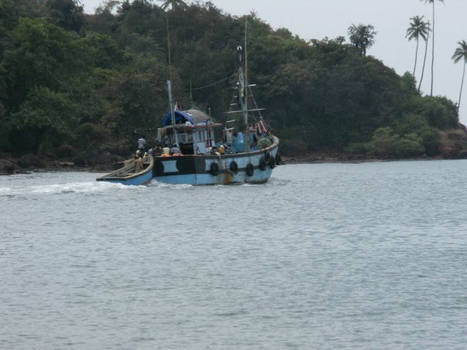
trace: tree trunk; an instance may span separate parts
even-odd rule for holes
[[[458,108],[458,113],[459,113],[461,101],[462,97],[464,81],[465,74],[467,61],[464,60],[464,64],[462,78],[460,91],[458,103],[457,110]]]
[[[420,93],[420,91],[422,83],[424,77],[424,73],[425,69],[427,56],[428,50],[428,43],[429,37],[427,37],[425,48],[425,52],[423,64],[421,76],[418,88],[418,92]]]
[[[416,53],[415,58],[415,62],[413,72],[413,77],[415,78],[417,64],[418,58],[419,42],[419,38],[417,38]]]
[[[433,24],[432,49],[432,56],[431,75],[431,85],[430,96],[433,96],[434,75],[434,71],[435,51],[435,1],[433,1],[433,11],[432,20]]]

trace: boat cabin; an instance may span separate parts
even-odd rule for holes
[[[182,153],[187,155],[192,154],[205,154],[210,152],[210,148],[222,143],[223,141],[223,125],[219,123],[214,123],[208,115],[199,110],[192,109],[185,111],[175,111],[175,127],[172,127],[172,120],[170,112],[164,116],[162,124],[163,127],[158,129],[157,139],[160,143],[169,147],[174,144],[178,144]]]

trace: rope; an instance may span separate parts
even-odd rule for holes
[[[219,84],[232,78],[233,76],[233,74],[230,75],[222,79],[208,84],[204,86],[193,88],[190,90],[195,91],[205,89]]]

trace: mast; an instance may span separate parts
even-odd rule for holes
[[[171,120],[172,128],[174,135],[175,144],[178,146],[179,144],[178,140],[178,136],[176,132],[175,123],[175,115],[172,98],[171,83],[171,82],[169,79],[167,82],[168,92],[169,104],[171,116]]]
[[[170,43],[169,20],[168,15],[166,12],[166,24],[167,38],[168,60],[168,78],[167,82],[168,92],[169,106],[171,117],[171,125],[174,136],[174,140],[176,145],[179,146],[178,137],[175,126],[176,125],[176,121],[173,102],[172,99],[172,86],[171,79],[172,81],[171,60],[171,48]]]
[[[248,81],[248,50],[247,52],[248,36],[247,32],[248,26],[247,18],[245,21],[245,29],[244,48],[240,44],[237,48],[239,65],[238,68],[238,81],[236,86],[237,92],[232,101],[231,106],[239,105],[239,110],[230,110],[224,114],[243,114],[243,122],[245,126],[244,135],[246,139],[245,151],[249,152],[250,150],[249,112],[258,112],[262,119],[261,112],[265,108],[258,108],[257,104],[252,93],[249,88],[255,86],[255,84],[250,85]],[[249,109],[249,100],[251,94],[253,108]]]
[[[248,19],[248,18],[245,18],[245,32],[244,49],[245,47],[244,54],[244,84],[243,89],[244,89],[243,93],[244,97],[243,112],[245,128],[245,136],[246,152],[250,152],[250,140],[249,133],[248,110],[248,65],[247,42]]]
[[[191,107],[194,107],[193,92],[192,84],[192,80],[190,78],[190,99]]]

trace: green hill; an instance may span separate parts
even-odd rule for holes
[[[150,139],[167,109],[166,81],[168,76],[167,19],[170,35],[174,95],[182,106],[191,107],[190,84],[194,104],[209,110],[220,121],[231,100],[231,77],[236,67],[236,46],[243,41],[245,17],[238,18],[224,13],[210,3],[188,5],[176,0],[167,12],[157,5],[145,0],[127,1],[116,7],[102,7],[93,15],[86,15],[74,0],[0,0],[0,153],[17,157],[31,154],[50,159],[69,159],[80,165],[92,165],[110,160],[116,155],[124,156],[133,150],[135,140],[140,133]],[[444,155],[457,156],[463,154],[465,133],[459,126],[456,105],[446,98],[421,96],[417,91],[413,77],[409,73],[401,77],[374,57],[362,55],[361,50],[346,42],[343,37],[307,42],[284,29],[273,30],[269,25],[254,15],[249,15],[249,36],[250,81],[257,84],[256,96],[259,104],[266,107],[266,119],[281,138],[283,154],[296,156],[317,152],[344,152],[382,158],[401,158]],[[460,138],[454,147],[448,136],[449,132]]]

